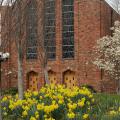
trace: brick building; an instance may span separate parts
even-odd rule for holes
[[[37,89],[45,84],[44,76],[43,61],[41,60],[42,48],[40,44],[44,43],[46,50],[48,60],[47,69],[50,82],[57,84],[57,83],[64,84],[69,87],[77,85],[87,84],[93,87],[99,91],[114,91],[116,86],[115,82],[111,82],[105,75],[102,71],[98,70],[95,65],[92,64],[92,54],[94,53],[93,49],[98,39],[105,35],[111,35],[110,27],[113,26],[114,21],[118,19],[118,14],[110,8],[108,4],[103,1],[105,0],[46,0],[43,2],[45,0],[20,0],[23,1],[19,4],[15,2],[9,9],[8,12],[9,16],[6,21],[3,19],[2,39],[2,48],[5,51],[9,51],[11,55],[10,59],[2,65],[2,87],[13,87],[17,86],[17,57],[16,46],[15,41],[20,38],[24,44],[24,56],[23,63],[24,85],[25,89]],[[22,12],[18,10],[20,4]],[[4,18],[6,12],[4,12],[3,17]]]

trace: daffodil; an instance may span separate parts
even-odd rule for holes
[[[90,114],[84,114],[83,117],[84,120],[87,119],[88,119],[89,115]]]
[[[38,94],[38,91],[34,91],[33,94],[35,96],[39,95]]]
[[[38,112],[39,111],[44,109],[44,105],[42,104],[38,104],[37,107]]]
[[[75,118],[75,113],[71,112],[67,114],[68,118],[71,119]]]
[[[38,120],[36,118],[32,116],[30,119],[31,120]]]
[[[4,112],[3,115],[6,116],[7,116],[7,112]]]
[[[37,110],[35,113],[35,116],[38,120],[39,116],[39,112]]]
[[[70,104],[72,103],[68,103],[68,108],[70,109],[74,109],[72,110],[76,109],[77,105],[76,103]]]
[[[28,111],[30,109],[27,105],[26,107],[25,105],[24,110]]]
[[[6,107],[3,107],[3,110],[6,110]]]
[[[59,104],[63,104],[65,102],[63,100],[59,100],[58,102]]]
[[[3,96],[2,102],[4,102],[8,100],[6,96],[4,98]]]
[[[118,110],[120,113],[120,106]]]
[[[114,110],[113,110],[108,113],[111,115],[116,115],[118,113]]]
[[[29,114],[28,113],[26,110],[22,112],[22,116],[25,117]]]
[[[79,107],[83,107],[85,105],[84,101],[79,101],[78,104]]]

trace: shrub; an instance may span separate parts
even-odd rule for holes
[[[18,90],[16,87],[14,87],[4,90],[2,90],[2,94],[5,95],[9,94],[13,95],[17,94]]]
[[[80,87],[85,87],[89,89],[91,92],[96,93],[98,92],[94,89],[94,87],[93,86],[86,84],[87,85],[83,85]]]

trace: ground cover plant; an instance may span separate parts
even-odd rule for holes
[[[74,87],[73,89],[65,88],[65,86],[60,85],[56,86],[52,85],[48,86],[42,87],[39,91],[35,91],[33,92],[29,90],[24,93],[24,99],[22,100],[21,101],[18,97],[18,95],[12,96],[8,95],[3,97],[2,102],[2,112],[5,119],[8,116],[12,116],[13,118],[11,119],[17,118],[25,120],[68,120],[72,119],[83,120],[95,119],[94,110],[94,101],[93,95],[91,91],[85,87],[77,88],[79,87]]]
[[[72,89],[66,88],[65,86],[61,85],[56,86],[52,85],[48,86],[47,84],[44,88],[43,86],[39,91],[34,91],[34,92],[29,90],[24,93],[24,99],[22,100],[19,99],[17,94],[15,95],[5,95],[2,99],[2,112],[4,120],[12,120],[16,119],[21,120],[120,120],[120,96],[118,95],[112,95],[100,93],[92,93],[90,89],[84,86],[85,87],[75,87]]]

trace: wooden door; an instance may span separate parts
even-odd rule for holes
[[[32,72],[30,73],[29,74],[29,89],[32,91],[37,91],[38,89],[38,75],[36,73]]]
[[[64,74],[64,84],[67,86],[65,87],[72,88],[77,85],[77,80],[75,76],[75,72],[70,71],[66,71]]]
[[[55,72],[49,71],[48,74],[49,79],[50,83],[51,84],[52,84],[56,85],[57,83],[57,77]]]

